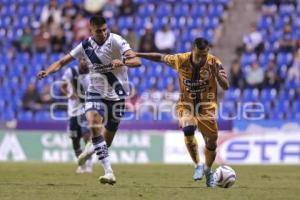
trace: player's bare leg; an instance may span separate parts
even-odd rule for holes
[[[102,134],[104,127],[102,123],[103,123],[103,119],[97,111],[91,110],[86,112],[86,116],[88,123],[93,135],[92,137],[92,141],[96,155],[101,162],[104,169],[105,175],[99,177],[99,181],[104,184],[108,183],[109,184],[114,184],[116,181],[115,177],[112,170],[109,158],[108,149],[107,145],[104,138]]]
[[[108,147],[110,147],[114,138],[116,131],[111,131],[107,129],[105,129],[104,132],[104,137]]]
[[[184,139],[186,147],[195,165],[195,169],[193,177],[194,181],[201,180],[204,174],[204,165],[200,163],[199,153],[199,149],[197,140],[195,137],[195,125],[193,117],[192,118],[190,114],[189,116],[189,112],[184,113],[184,111],[179,114],[180,117],[179,120],[181,126],[184,133]]]

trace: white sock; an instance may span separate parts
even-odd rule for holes
[[[101,161],[102,165],[104,169],[105,174],[109,173],[113,173],[113,172],[110,162],[109,157],[105,157],[107,158],[103,158]]]

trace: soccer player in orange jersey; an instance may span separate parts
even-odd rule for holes
[[[209,42],[203,38],[196,38],[193,43],[191,52],[182,53],[171,55],[166,55],[158,53],[136,53],[136,56],[154,61],[163,62],[169,65],[178,72],[178,76],[180,88],[180,98],[176,106],[177,116],[181,127],[184,133],[185,143],[191,157],[196,166],[195,167],[194,180],[201,180],[205,173],[206,179],[206,183],[208,187],[215,187],[215,183],[213,179],[213,172],[211,168],[216,156],[218,129],[215,115],[217,107],[217,82],[226,91],[229,87],[226,73],[219,59],[211,54],[209,52]],[[200,162],[199,155],[198,143],[194,135],[196,128],[202,133],[205,143],[205,163]]]

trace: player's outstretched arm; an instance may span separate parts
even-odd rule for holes
[[[144,58],[152,61],[160,62],[164,62],[164,59],[163,59],[165,55],[160,53],[143,53],[137,52],[136,55],[138,57]]]
[[[124,64],[129,67],[133,67],[132,68],[141,66],[141,62],[140,58],[137,57],[135,52],[131,50],[129,50],[125,52],[124,55],[125,59],[124,60]]]
[[[67,54],[59,60],[55,62],[51,65],[45,70],[41,70],[37,75],[37,78],[40,80],[48,76],[49,74],[54,73],[58,71],[63,68],[63,67],[74,59],[70,54]]]

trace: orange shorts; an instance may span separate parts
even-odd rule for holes
[[[202,133],[203,137],[217,137],[218,131],[218,129],[216,119],[216,113],[217,105],[214,103],[209,104],[209,105],[201,107],[201,110],[196,114],[194,114],[193,107],[191,110],[191,107],[186,105],[179,104],[176,106],[177,116],[181,127],[183,127],[191,125],[197,126],[198,130]]]

